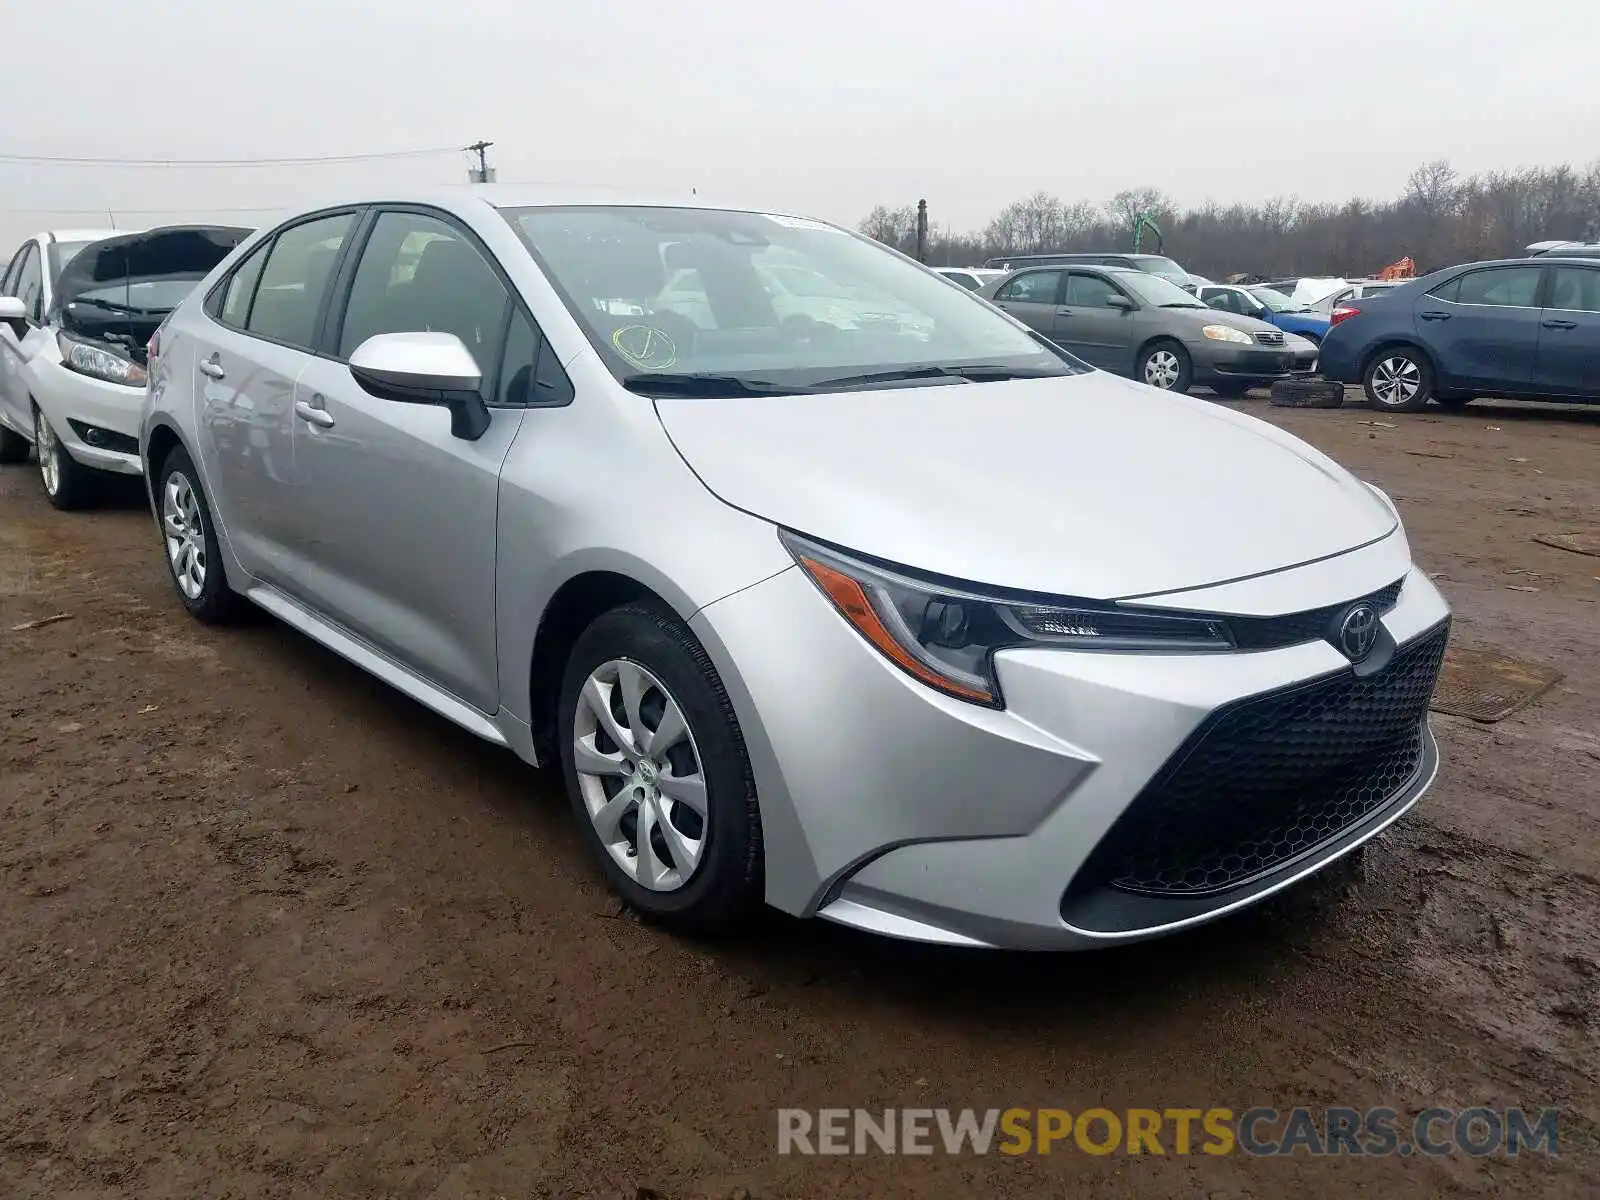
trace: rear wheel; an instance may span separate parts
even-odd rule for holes
[[[92,502],[98,491],[97,473],[74,460],[58,438],[47,417],[36,406],[34,410],[35,444],[42,485],[51,504],[59,510],[70,511],[84,508]]]
[[[577,639],[563,675],[558,727],[565,779],[578,825],[614,891],[646,918],[688,932],[711,932],[735,923],[762,900],[762,833],[751,768],[734,713],[716,671],[701,646],[676,617],[651,603],[632,603],[603,614]]]
[[[238,615],[245,602],[227,583],[214,523],[193,462],[181,445],[170,452],[159,468],[156,496],[160,517],[163,548],[169,576],[187,612],[205,624],[222,624]]]
[[[1419,411],[1425,407],[1433,393],[1433,372],[1430,364],[1420,352],[1410,347],[1399,347],[1382,351],[1369,362],[1364,378],[1364,389],[1369,406],[1380,411]]]
[[[1188,353],[1180,343],[1172,340],[1160,340],[1146,348],[1139,361],[1135,377],[1150,386],[1182,394],[1188,392],[1192,379],[1192,362]]]
[[[26,461],[31,445],[25,437],[4,426],[0,426],[0,464],[18,464]]]

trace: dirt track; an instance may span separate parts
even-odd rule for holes
[[[1369,411],[1283,412],[1251,400],[1245,407],[1289,427],[1392,492],[1406,515],[1414,550],[1457,609],[1456,638],[1554,664],[1568,678],[1535,706],[1493,727],[1435,717],[1445,757],[1440,782],[1415,813],[1368,850],[1365,883],[1315,904],[1288,901],[1192,935],[1092,957],[968,955],[893,944],[775,917],[735,945],[691,945],[619,916],[572,835],[556,784],[449,726],[277,623],[213,633],[187,620],[171,594],[138,492],[89,516],[48,509],[32,466],[0,470],[0,1064],[0,1196],[629,1197],[646,1187],[663,1197],[1068,1196],[1214,1197],[1595,1196],[1600,1186],[1600,560],[1533,543],[1536,532],[1600,528],[1600,413],[1485,406],[1372,426]],[[1560,1159],[1162,1157],[779,1158],[776,1107],[1230,1106],[1561,1107]],[[61,612],[71,618],[22,632],[12,626]]]

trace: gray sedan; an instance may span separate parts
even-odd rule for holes
[[[1235,395],[1285,376],[1312,372],[1318,351],[1313,343],[1256,319],[1212,309],[1181,288],[1146,272],[1106,267],[1027,268],[985,288],[984,295],[1012,315],[1091,365],[1166,390],[1184,392],[1197,383],[1224,395]]]

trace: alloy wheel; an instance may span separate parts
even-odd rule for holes
[[[35,409],[35,447],[43,485],[48,495],[54,497],[59,493],[61,482],[61,469],[59,459],[59,443],[48,421],[40,410]]]
[[[587,678],[578,697],[573,722],[574,764],[582,800],[601,842],[619,868],[642,887],[655,892],[674,892],[689,883],[704,853],[708,828],[707,790],[698,750],[682,709],[659,678],[641,664],[627,659],[613,659],[597,667]]]
[[[205,587],[207,567],[204,528],[197,497],[191,483],[181,471],[174,471],[167,478],[163,493],[162,523],[167,554],[174,579],[185,598],[192,602],[199,599]]]
[[[1392,406],[1404,405],[1414,399],[1422,386],[1422,375],[1420,367],[1413,359],[1404,355],[1393,355],[1382,360],[1374,367],[1371,378],[1372,392],[1381,404]]]
[[[1158,349],[1147,358],[1144,369],[1144,380],[1147,384],[1165,390],[1170,390],[1176,383],[1180,374],[1180,363],[1175,353],[1166,349]]]

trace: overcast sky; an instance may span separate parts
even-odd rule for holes
[[[24,0],[4,0],[13,13],[0,80],[0,153],[182,159],[308,156],[455,146],[486,137],[502,181],[577,181],[687,190],[855,223],[871,206],[928,200],[936,223],[975,228],[1010,200],[1038,189],[1096,202],[1125,187],[1156,186],[1185,203],[1297,194],[1306,200],[1395,195],[1418,162],[1447,156],[1463,171],[1600,158],[1597,0],[1325,0],[1315,3],[1227,0],[929,0],[919,5],[870,0],[818,0],[781,4],[717,0],[588,0],[575,4],[502,0],[395,0],[357,5],[341,0],[48,0],[29,23],[15,19]],[[120,228],[316,200],[354,183],[419,184],[465,180],[464,154],[374,164],[227,170],[0,165],[0,254],[33,228],[105,224],[104,214],[65,211],[113,208]]]

